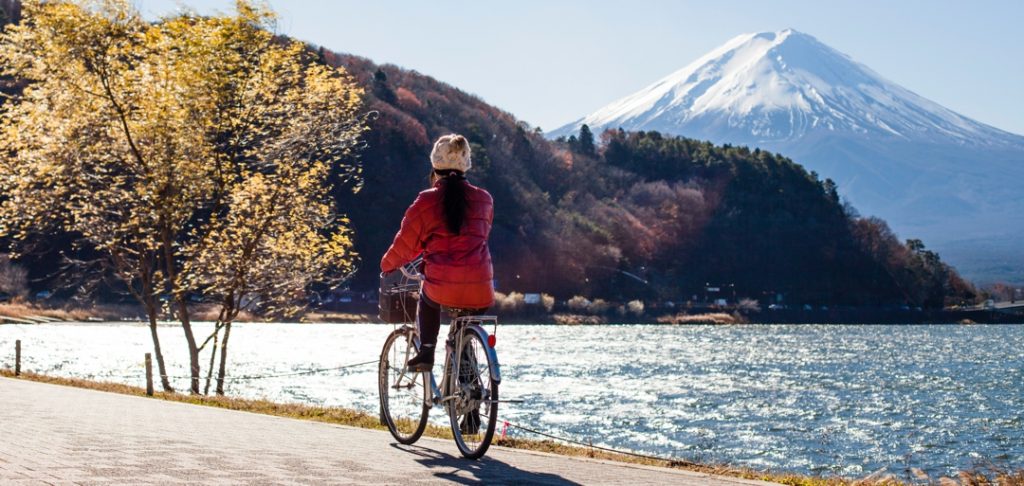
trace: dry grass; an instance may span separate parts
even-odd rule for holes
[[[362,313],[331,312],[329,311],[314,311],[306,314],[303,319],[303,322],[325,323],[372,323],[381,322],[376,314]]]
[[[52,318],[64,321],[81,322],[93,320],[108,321],[118,321],[129,319],[141,322],[148,322],[142,309],[135,305],[99,304],[86,307],[47,307],[29,303],[12,302],[0,305],[0,322],[6,317],[18,319],[30,319],[36,317]],[[212,304],[198,304],[190,306],[190,310],[193,320],[200,321],[215,321],[218,314],[218,307]],[[239,313],[235,322],[261,322],[265,320],[245,311]]]
[[[891,486],[910,484],[883,470],[859,479],[836,477],[821,477],[738,468],[725,465],[701,464],[686,461],[661,459],[620,454],[548,440],[535,440],[497,436],[501,427],[500,423],[493,443],[498,446],[570,456],[687,470],[704,473],[768,481],[793,486],[852,486],[856,485]],[[174,393],[156,392],[153,398],[198,405],[370,429],[387,430],[376,415],[344,408],[278,403],[269,401],[216,396],[200,396]],[[1013,471],[992,467],[988,472],[962,472],[955,478],[945,477],[934,479],[915,471],[917,483],[950,486],[1024,486],[1024,468]],[[145,397],[144,388],[120,384],[50,376],[24,372],[20,378],[40,382]],[[428,424],[425,436],[452,439],[449,428]],[[0,369],[0,376],[13,377],[12,370]]]
[[[991,467],[989,472],[969,471],[960,472],[956,479],[943,477],[938,482],[941,486],[957,484],[961,486],[1024,486],[1024,468],[1013,471],[995,467]]]
[[[130,306],[107,305],[86,307],[49,308],[27,303],[8,303],[0,305],[0,317],[11,317],[21,319],[36,317],[44,317],[67,321],[84,321],[92,319],[111,320],[119,320],[126,316],[139,316],[139,310]]]
[[[657,318],[657,323],[670,324],[731,324],[744,323],[745,321],[742,317],[736,314],[720,313],[709,313],[705,314],[693,314],[695,315],[683,314],[667,315]]]
[[[997,473],[997,481],[1004,486],[1024,486],[1024,468],[1013,471],[1004,471]]]
[[[598,324],[604,324],[607,322],[605,318],[601,316],[573,314],[554,314],[552,318],[556,324],[569,325]]]
[[[196,321],[208,321],[213,322],[217,320],[220,308],[217,304],[206,304],[200,304],[190,305],[189,308],[191,318]],[[266,321],[249,312],[242,310],[238,315],[233,322],[261,322]]]
[[[71,311],[67,311],[56,309],[42,309],[29,304],[15,303],[0,304],[0,316],[22,319],[39,316],[48,317],[63,320],[75,320],[89,318],[88,314],[81,310]]]
[[[518,449],[536,451],[568,456],[588,458],[686,470],[690,471],[774,482],[794,486],[842,486],[852,484],[849,480],[841,478],[824,478],[788,473],[778,473],[733,467],[725,465],[699,464],[687,461],[658,459],[619,454],[585,447],[569,445],[549,440],[536,440],[512,438],[495,438],[494,445]]]

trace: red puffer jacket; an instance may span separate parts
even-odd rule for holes
[[[459,234],[452,234],[448,229],[443,216],[442,195],[439,182],[432,188],[421,192],[406,212],[394,241],[381,260],[381,271],[390,272],[411,261],[422,252],[424,256],[424,291],[432,300],[446,307],[480,309],[490,307],[493,303],[493,268],[487,243],[493,219],[493,199],[487,191],[465,182],[468,205],[467,213]]]

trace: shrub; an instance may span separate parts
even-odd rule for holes
[[[595,299],[591,304],[589,309],[590,313],[597,315],[604,314],[608,312],[611,306],[606,300],[602,299]]]
[[[643,302],[639,300],[633,300],[627,303],[627,309],[629,313],[635,316],[639,317],[644,314],[645,307]]]
[[[524,294],[517,292],[510,292],[506,298],[504,303],[507,310],[511,312],[517,312],[523,309],[525,305]]]
[[[29,294],[28,279],[28,271],[23,267],[12,262],[8,255],[0,255],[0,292],[6,293],[16,297],[25,297]]]
[[[759,302],[753,299],[745,298],[739,300],[737,305],[739,310],[751,312],[760,312],[761,308]]]
[[[541,294],[541,301],[542,305],[546,312],[550,313],[553,309],[555,304],[555,299],[552,295],[546,294]]]
[[[584,297],[577,295],[568,300],[567,304],[570,310],[578,312],[584,312],[589,311],[592,302]]]

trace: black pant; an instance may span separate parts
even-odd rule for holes
[[[417,324],[420,335],[421,345],[428,346],[436,346],[440,325],[441,306],[429,298],[421,288],[419,301],[417,309]],[[487,308],[473,310],[470,315],[480,315],[487,311]]]
[[[420,333],[421,345],[430,346],[435,346],[437,341],[440,325],[440,305],[428,298],[425,292],[421,289],[417,312],[417,325]]]

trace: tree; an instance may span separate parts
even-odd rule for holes
[[[578,140],[578,149],[580,153],[591,155],[595,154],[595,146],[594,135],[587,124],[583,124],[580,129]]]
[[[574,135],[570,135],[566,143],[571,151],[575,152],[579,152],[579,139]]]
[[[188,307],[189,296],[206,294],[221,305],[216,330],[224,328],[218,388],[222,390],[229,326],[245,301],[297,306],[308,283],[327,268],[345,275],[354,260],[345,219],[335,218],[328,195],[331,171],[354,175],[357,167],[339,163],[354,146],[365,125],[357,113],[362,92],[344,71],[321,65],[302,43],[278,39],[271,32],[273,13],[239,0],[235,16],[199,17],[185,14],[153,24],[145,22],[127,0],[102,0],[85,6],[65,1],[26,3],[23,24],[9,29],[0,44],[0,59],[6,74],[28,81],[23,94],[3,106],[0,148],[7,156],[0,161],[0,232],[22,240],[53,229],[74,232],[103,255],[106,269],[119,277],[146,310],[164,388],[170,390],[155,324],[164,310],[171,311],[180,322],[188,345],[192,393],[199,393],[201,345],[195,339]],[[169,302],[169,309],[160,309],[161,296]],[[285,267],[295,271],[283,279]]]
[[[823,184],[823,188],[830,201],[837,204],[841,201],[838,193],[838,186],[835,181],[830,178],[826,178]]]
[[[378,68],[373,77],[374,94],[379,98],[384,101],[391,104],[395,103],[397,99],[394,91],[388,83],[388,78],[383,69]]]
[[[920,239],[906,239],[906,246],[910,251],[917,252],[921,252],[925,251],[925,246]]]

